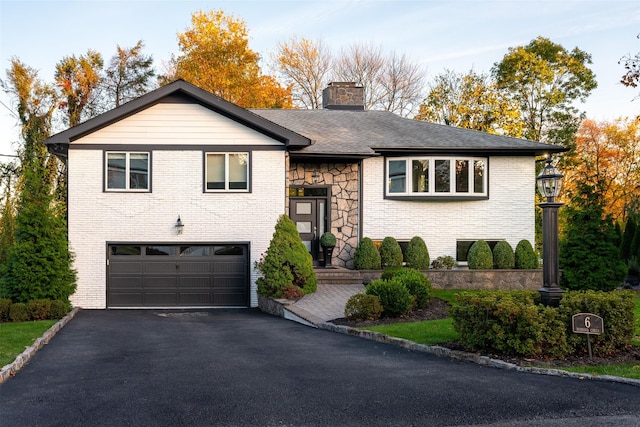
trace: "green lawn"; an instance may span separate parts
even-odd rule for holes
[[[458,336],[453,327],[451,318],[438,320],[418,322],[397,323],[393,324],[367,327],[363,329],[379,332],[391,336],[406,339],[418,343],[428,345],[441,345],[457,340]],[[640,379],[640,363],[636,364],[597,366],[581,366],[563,369],[571,372],[584,373],[595,375],[609,375],[636,379]],[[634,317],[636,338],[633,343],[640,347],[640,292],[638,292],[635,299]],[[434,289],[433,293],[435,297],[451,303],[457,293],[464,292],[460,290],[450,290]]]
[[[43,335],[57,320],[48,320],[44,321],[23,322],[11,323],[0,323],[0,368],[14,361],[17,356],[34,343],[36,339]]]

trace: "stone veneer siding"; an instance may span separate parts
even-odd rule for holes
[[[298,163],[291,159],[289,170],[289,186],[330,186],[330,222],[327,227],[336,237],[337,242],[332,261],[333,265],[350,268],[354,265],[353,261],[355,250],[358,244],[359,223],[359,192],[358,179],[359,163]],[[314,171],[317,175],[314,183]]]

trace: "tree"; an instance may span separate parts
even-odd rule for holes
[[[0,270],[5,263],[8,257],[8,252],[15,242],[15,215],[11,189],[11,185],[9,179],[5,187],[4,201],[0,215]]]
[[[635,215],[629,215],[627,220],[622,238],[620,249],[621,251],[621,256],[623,260],[628,260],[630,257],[635,256],[635,253],[631,252],[631,248],[634,237],[637,232],[637,225]]]
[[[385,62],[379,78],[382,95],[380,98],[380,106],[385,110],[390,111],[404,117],[411,116],[419,104],[422,95],[424,75],[418,64],[411,63],[405,54],[400,55],[393,51],[388,57]]]
[[[637,200],[640,193],[640,119],[628,119],[615,122],[605,122],[597,123],[591,120],[585,120],[581,125],[576,135],[574,149],[564,156],[564,185],[566,193],[575,193],[579,184],[586,183],[597,193],[599,198],[602,202],[603,212],[617,221],[624,221],[626,214]]]
[[[494,134],[499,134],[521,138],[524,125],[520,116],[519,105],[500,91],[488,75],[478,74],[471,70],[466,74],[458,73],[451,70],[447,70],[436,76],[427,96],[419,107],[419,112],[415,119],[481,131]]]
[[[507,94],[519,103],[525,127],[524,137],[531,140],[568,144],[571,140],[572,133],[553,131],[560,129],[576,130],[580,117],[578,110],[572,105],[576,101],[583,101],[597,85],[594,73],[587,66],[592,63],[590,55],[576,47],[571,52],[543,37],[538,37],[525,46],[509,48],[508,52],[499,63],[495,63],[492,69],[492,73],[499,88],[505,90]]]
[[[334,62],[334,69],[333,76],[336,81],[354,82],[364,87],[365,108],[369,110],[374,108],[381,100],[383,91],[381,86],[379,77],[382,71],[384,63],[384,58],[381,46],[377,47],[371,44],[360,44],[354,43],[347,47],[342,49],[339,56]]]
[[[232,16],[226,16],[223,11],[212,11],[207,13],[200,11],[191,15],[192,26],[183,33],[178,33],[178,41],[181,53],[174,61],[175,75],[165,77],[162,81],[169,81],[180,78],[190,82],[218,96],[245,108],[291,108],[291,94],[289,90],[280,86],[273,77],[262,75],[259,65],[260,56],[248,47],[248,33],[244,21],[236,19]]]
[[[20,153],[21,171],[15,222],[15,243],[9,248],[0,276],[0,293],[2,297],[9,298],[16,302],[26,302],[32,299],[44,298],[68,301],[69,296],[75,291],[75,272],[71,267],[73,256],[68,248],[65,219],[63,215],[56,215],[54,207],[47,150],[42,142],[50,135],[53,112],[57,105],[54,88],[39,82],[36,71],[13,58],[11,70],[7,73],[9,84],[8,91],[17,98],[18,113],[22,126],[22,137],[24,145]]]
[[[628,87],[637,88],[640,81],[640,51],[633,56],[630,54],[622,57],[618,63],[620,64],[624,64],[625,72],[621,78],[620,82],[624,85]],[[640,39],[640,34],[636,37]]]
[[[563,272],[561,279],[561,287],[573,290],[594,290],[609,291],[614,289],[620,285],[627,271],[626,264],[621,258],[619,249],[615,244],[617,237],[611,217],[605,214],[603,207],[603,200],[601,196],[591,184],[583,182],[577,185],[575,190],[570,195],[572,201],[562,210],[564,222],[563,232],[560,237],[559,252],[559,264]]]
[[[272,55],[274,66],[286,83],[292,90],[293,102],[296,106],[308,109],[317,109],[322,107],[322,91],[327,84],[332,65],[331,53],[321,40],[314,41],[304,38],[298,38],[294,36],[289,41],[277,43],[277,52]]]
[[[86,54],[78,57],[74,55],[65,57],[56,65],[55,78],[64,100],[59,107],[68,111],[64,122],[70,127],[75,126],[91,116],[93,113],[91,109],[97,107],[98,91],[101,81],[101,76],[103,64],[103,60],[101,54],[93,50],[89,49]]]
[[[141,53],[145,43],[140,40],[133,48],[121,48],[118,44],[116,53],[111,59],[109,65],[105,71],[105,75],[103,84],[110,108],[117,107],[146,93],[150,87],[150,80],[154,77],[155,73],[152,67],[153,61],[152,56],[146,56]]]

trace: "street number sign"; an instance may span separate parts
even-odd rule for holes
[[[572,316],[572,328],[574,333],[577,333],[591,335],[598,335],[604,333],[604,326],[602,317],[596,315],[591,313],[579,313]]]

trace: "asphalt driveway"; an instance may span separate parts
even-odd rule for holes
[[[359,338],[316,329],[247,309],[182,312],[178,311],[81,311],[13,378],[0,385],[0,426],[30,426],[376,426],[411,425],[430,426],[491,424],[495,425],[572,426],[595,425],[630,426],[640,425],[640,388],[628,385],[521,373],[457,362]]]

